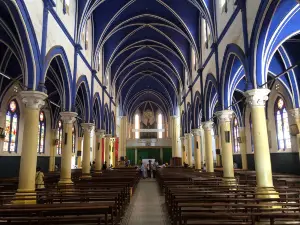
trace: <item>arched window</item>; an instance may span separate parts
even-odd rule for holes
[[[206,48],[208,48],[210,39],[211,39],[211,31],[209,26],[208,25],[206,20],[204,18],[203,21],[203,30],[202,28],[204,40]]]
[[[19,119],[19,109],[16,100],[12,100],[9,104],[6,115],[5,132],[5,137],[4,142],[3,151],[10,152],[16,152],[17,150],[18,131]]]
[[[57,154],[60,155],[61,155],[62,149],[62,122],[60,119],[58,123],[57,134]]]
[[[41,111],[39,115],[39,119],[38,132],[38,141],[37,152],[40,153],[44,153],[45,142],[45,138],[46,122],[45,115],[43,111]]]
[[[163,128],[162,125],[162,114],[159,114],[158,117],[158,121],[157,125],[158,129],[162,129]],[[158,138],[162,138],[162,132],[158,132]]]
[[[72,153],[75,153],[75,147],[76,133],[74,125],[72,128]]]
[[[284,100],[280,97],[276,100],[275,105],[275,117],[277,133],[278,147],[279,150],[284,150],[290,148],[291,148],[291,140],[289,128],[288,118],[288,114],[286,108],[286,106]]]
[[[135,116],[135,129],[139,129],[139,116],[137,113]],[[135,131],[135,139],[139,139],[139,132],[137,131]]]
[[[235,117],[233,121],[233,133],[234,149],[234,153],[238,153],[240,150],[240,146],[238,138],[239,134],[238,133],[238,121],[236,117]]]

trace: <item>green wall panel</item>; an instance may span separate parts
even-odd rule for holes
[[[137,152],[138,158],[139,160],[141,156],[142,159],[150,159],[155,158],[153,159],[159,160],[160,158],[160,149],[151,148],[147,149],[149,148],[145,148],[141,149],[138,149],[138,154]]]
[[[163,151],[163,163],[167,163],[166,162],[169,164],[170,164],[170,160],[172,157],[172,149],[170,148],[164,148]]]
[[[133,165],[135,165],[135,149],[129,148],[127,148],[126,151],[126,155],[129,160],[130,160],[130,164]]]

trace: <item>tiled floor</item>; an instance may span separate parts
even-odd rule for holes
[[[124,218],[121,225],[169,225],[167,214],[164,203],[164,197],[160,193],[159,188],[157,182],[153,179],[140,180],[139,184]]]

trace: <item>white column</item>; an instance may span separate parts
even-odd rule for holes
[[[214,172],[214,164],[213,157],[212,140],[212,134],[211,134],[213,127],[213,122],[209,121],[205,122],[204,121],[203,125],[205,140],[205,146],[206,170],[208,172]]]
[[[245,92],[246,100],[248,104],[251,108],[251,112],[253,131],[254,157],[255,161],[256,179],[257,187],[256,191],[258,197],[265,198],[274,198],[279,197],[273,186],[273,182],[271,162],[269,147],[268,135],[266,123],[265,104],[268,99],[268,95],[271,91],[267,89],[253,89]],[[259,194],[262,193],[262,195]]]
[[[163,159],[163,148],[160,148],[160,159],[162,163],[163,164],[164,164]]]
[[[193,134],[190,133],[186,133],[185,135],[187,146],[186,144],[187,157],[188,165],[191,167],[193,167],[193,158],[192,154],[193,150],[192,145],[193,138]]]
[[[119,154],[118,158],[123,157],[121,156],[126,156],[126,148],[127,132],[127,116],[121,116],[120,119],[120,126],[119,143]]]
[[[137,148],[135,148],[135,165],[137,165],[138,161],[137,157],[138,155]]]
[[[84,130],[84,135],[83,148],[82,167],[82,178],[87,178],[91,177],[90,174],[90,145],[91,133],[94,127],[94,124],[90,123],[82,123],[81,125]]]
[[[195,165],[195,169],[201,169],[201,157],[202,159],[201,154],[201,130],[199,129],[194,129],[192,130],[194,137],[194,157]]]
[[[186,147],[186,142],[185,137],[180,137],[181,143],[181,148],[182,160],[182,164],[187,163]]]
[[[103,161],[102,156],[102,152],[104,149],[104,147],[102,145],[102,138],[104,137],[105,131],[106,130],[98,130],[95,132],[96,136],[96,146],[95,153],[96,151],[95,162],[95,172],[98,173],[101,171],[102,167],[102,163]]]
[[[110,140],[112,136],[111,134],[106,134],[105,137],[105,160],[107,164],[107,166],[108,168],[111,164],[111,158],[112,160],[111,154],[111,150],[110,146],[111,142]]]
[[[44,92],[30,91],[22,91],[20,94],[23,102],[25,106],[24,111],[24,127],[22,149],[20,166],[19,175],[19,181],[15,204],[28,204],[35,203],[35,200],[25,200],[25,195],[32,199],[35,198],[35,182],[37,159],[38,131],[39,119],[39,115],[41,107],[45,104],[44,100],[48,97]],[[23,199],[18,201],[18,197]]]
[[[73,123],[74,123],[76,119],[77,113],[73,112],[61,112],[60,115],[63,122],[63,128],[62,149],[61,164],[60,179],[58,184],[60,185],[64,185],[71,184],[73,183],[71,179],[71,172],[72,152],[72,133]]]

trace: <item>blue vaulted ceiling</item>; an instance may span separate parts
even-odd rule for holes
[[[79,0],[78,5],[78,32],[77,40],[80,41],[80,34],[89,18],[93,19],[94,68],[98,68],[99,57],[100,53],[102,57],[102,74],[98,74],[104,78],[108,76],[111,87],[115,89],[115,101],[120,103],[121,111],[125,115],[133,113],[136,108],[146,102],[151,102],[161,108],[162,112],[173,114],[178,103],[179,93],[187,79],[191,79],[191,49],[194,49],[197,58],[199,58],[200,46],[199,30],[201,17],[205,18],[212,25],[212,1],[208,0],[89,0]]]

